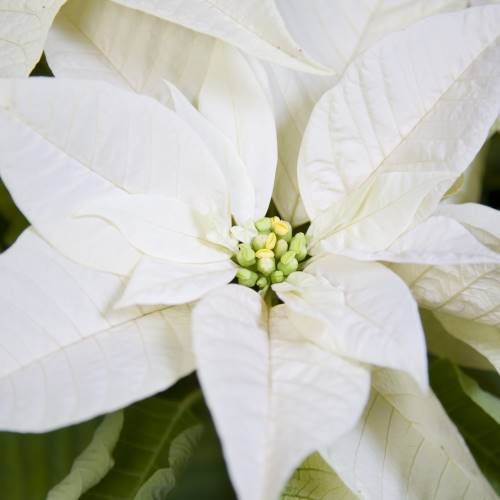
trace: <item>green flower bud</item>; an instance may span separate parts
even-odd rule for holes
[[[289,251],[282,256],[278,265],[278,270],[282,271],[286,277],[287,276],[298,269],[298,261],[295,256],[295,252]]]
[[[257,270],[265,276],[267,276],[271,274],[276,269],[275,260],[274,258],[270,257],[264,257],[257,260]]]
[[[270,277],[273,284],[282,282],[285,280],[285,276],[283,272],[279,270],[277,270],[273,272]]]
[[[237,271],[236,275],[239,284],[244,285],[250,287],[254,287],[259,277],[258,274],[248,269],[242,268],[241,268]]]
[[[243,267],[248,267],[256,263],[255,251],[247,244],[239,244],[240,251],[236,254],[236,258],[239,264]]]
[[[264,287],[268,286],[268,281],[266,277],[262,276],[257,280],[256,285],[261,289],[266,288]]]
[[[300,261],[304,260],[307,255],[307,242],[305,234],[300,232],[294,235],[290,243],[289,250],[295,252],[297,260]]]
[[[271,229],[271,219],[267,217],[265,217],[258,219],[255,223],[255,225],[256,229],[260,232],[269,232]]]
[[[276,258],[279,259],[288,251],[288,244],[285,240],[281,239],[279,239],[276,244],[274,249],[273,250]]]
[[[268,234],[259,234],[253,238],[251,244],[254,250],[257,251],[261,249],[265,248],[266,242],[267,242]]]

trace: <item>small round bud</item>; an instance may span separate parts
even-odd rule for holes
[[[242,268],[241,268],[237,271],[236,275],[239,284],[244,285],[250,287],[254,287],[259,277],[258,274],[248,269]]]
[[[256,229],[260,232],[269,232],[271,229],[271,219],[267,217],[265,217],[258,219],[255,223],[255,225]]]
[[[285,280],[285,276],[283,272],[279,270],[277,270],[273,272],[270,277],[273,284],[282,282]]]
[[[281,239],[283,239],[288,242],[291,240],[292,236],[292,230],[291,226],[288,222],[284,221],[280,221],[280,222],[273,224],[272,228],[275,234]]]
[[[268,281],[266,277],[262,276],[257,280],[256,284],[260,289],[264,289],[267,285],[268,287]]]
[[[296,257],[299,262],[305,259],[307,255],[307,242],[305,234],[300,232],[292,237],[289,247],[290,251],[294,251],[296,253]]]
[[[255,253],[251,247],[247,244],[239,244],[240,251],[236,254],[236,258],[239,264],[243,267],[248,267],[256,263]]]
[[[265,248],[270,250],[274,249],[275,246],[277,242],[277,238],[275,233],[270,233],[267,237],[267,239],[265,243]]]
[[[275,260],[274,258],[264,257],[265,258],[260,258],[257,263],[257,270],[261,273],[266,276],[270,275],[276,268]]]
[[[298,261],[295,256],[295,252],[289,251],[282,256],[278,265],[278,270],[282,271],[286,276],[297,270],[298,266]]]
[[[265,248],[258,250],[255,254],[256,257],[260,259],[263,258],[274,258],[274,253],[273,251],[266,248]]]
[[[266,242],[267,242],[268,234],[257,234],[252,240],[251,244],[254,250],[257,251],[261,249],[265,248]]]
[[[288,244],[285,240],[281,239],[279,239],[276,243],[276,244],[273,250],[276,258],[279,259],[288,251]]]

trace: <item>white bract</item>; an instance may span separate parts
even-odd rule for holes
[[[65,0],[0,0],[0,77],[27,76],[31,71],[41,56],[47,35],[55,16]]]

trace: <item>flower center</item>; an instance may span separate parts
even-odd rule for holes
[[[233,256],[240,267],[236,276],[239,284],[265,292],[271,284],[283,282],[290,274],[298,269],[299,263],[307,258],[307,240],[305,234],[301,232],[294,234],[290,223],[277,217],[263,217],[254,223],[257,234],[251,239],[250,243],[240,243],[238,252]]]

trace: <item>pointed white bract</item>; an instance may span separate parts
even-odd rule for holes
[[[28,75],[41,57],[48,31],[55,16],[65,0],[36,0],[28,2],[24,0],[0,0],[0,77],[24,77]]]
[[[123,88],[131,89],[158,98],[164,93],[163,78],[181,89],[191,102],[197,97],[207,69],[215,39],[146,13],[120,5],[110,0],[69,0],[61,10],[49,33],[45,49],[48,63],[57,78],[74,78],[103,80]]]
[[[386,187],[386,204],[403,205],[416,188],[421,189],[420,198],[411,204],[420,220],[430,213],[457,176],[469,165],[487,136],[490,127],[498,115],[500,104],[500,71],[497,64],[500,52],[499,33],[500,6],[490,6],[435,16],[424,20],[400,32],[389,35],[374,47],[369,49],[351,64],[338,84],[323,96],[314,110],[302,143],[298,169],[301,193],[309,215],[314,217],[340,201],[348,199],[358,187],[372,183],[378,188],[377,180],[382,178]],[[411,174],[414,188],[408,195],[405,181]],[[373,219],[375,207],[366,207],[364,217]],[[441,41],[438,46],[434,42],[437,38]],[[403,219],[400,224],[409,223]]]
[[[367,370],[338,357],[293,334],[294,326],[286,319],[286,311],[282,306],[269,311],[256,292],[237,285],[231,285],[208,294],[195,308],[193,316],[194,346],[200,380],[222,442],[230,473],[239,497],[244,500],[277,498],[286,480],[303,459],[323,443],[333,441],[352,427],[365,404],[369,386],[369,375]]]
[[[453,217],[438,212],[407,232],[402,234],[397,240],[384,251],[373,254],[371,258],[396,262],[415,262],[431,264],[464,263],[500,263],[500,255],[476,237],[474,229]],[[482,206],[478,205],[471,210],[478,208],[479,213]]]
[[[495,370],[494,366],[485,357],[472,347],[449,333],[442,322],[437,319],[435,313],[421,308],[420,312],[423,325],[426,336],[426,342],[428,351],[441,358],[447,359],[463,367],[484,370]],[[477,323],[470,322],[473,329]]]
[[[237,272],[237,265],[228,259],[217,262],[200,264],[194,263],[171,262],[163,259],[155,259],[148,257],[143,257],[133,272],[124,294],[117,303],[117,307],[125,307],[137,304],[155,305],[160,303],[170,305],[180,304],[193,302],[201,297],[211,290],[231,282]]]
[[[467,2],[463,0],[444,0],[432,1],[420,0],[409,2],[405,0],[372,0],[353,2],[349,0],[304,2],[300,0],[278,0],[277,5],[293,37],[315,58],[332,69],[335,74],[328,76],[308,75],[275,65],[267,65],[276,111],[279,145],[279,161],[277,174],[279,181],[276,185],[273,198],[280,213],[294,225],[300,225],[309,219],[300,196],[296,170],[300,142],[312,109],[323,93],[330,89],[340,78],[350,63],[361,53],[389,33],[398,31],[425,17],[446,11],[464,8]]]
[[[91,270],[74,263],[61,256],[32,230],[27,230],[11,248],[0,256],[0,308],[0,340],[2,345],[0,391],[0,427],[8,431],[41,432],[72,424],[122,407],[166,388],[195,368],[190,348],[190,309],[184,306],[154,311],[135,307],[114,311],[112,305],[123,289],[123,280],[110,274]]]
[[[326,68],[308,58],[300,48],[289,35],[276,7],[274,0],[240,0],[227,2],[227,0],[185,0],[170,2],[165,2],[161,0],[112,0],[117,3],[142,11],[202,33],[206,33],[238,47],[255,56],[300,70],[314,72],[325,72]]]
[[[421,306],[434,311],[438,311],[494,326],[500,326],[500,215],[498,211],[480,205],[466,204],[462,205],[444,205],[440,207],[437,218],[445,217],[453,221],[468,233],[469,244],[463,239],[457,240],[452,238],[450,233],[436,231],[433,240],[422,235],[414,248],[431,248],[436,241],[444,254],[438,258],[427,261],[416,256],[412,259],[408,259],[408,263],[391,265],[392,269],[402,277]],[[448,248],[439,241],[442,237],[452,244]],[[468,260],[462,260],[461,253]]]
[[[405,371],[415,379],[424,392],[428,388],[425,342],[416,304],[405,284],[392,272],[379,263],[365,263],[338,257],[326,256],[305,267],[305,272],[292,274],[286,282],[272,287],[292,312],[291,319],[304,336],[326,350],[356,361]]]
[[[145,242],[132,229],[144,232],[142,224],[130,224],[141,219],[153,225],[162,214],[158,209],[177,210],[183,204],[211,211],[219,225],[229,224],[227,187],[224,178],[211,154],[198,136],[174,113],[151,99],[122,91],[101,83],[38,79],[26,81],[2,81],[0,85],[1,175],[18,205],[41,234],[72,259],[97,268],[123,274],[129,273],[140,257],[140,251],[153,251],[161,231],[150,234],[156,241]],[[186,213],[185,224],[192,220],[194,215]],[[138,209],[137,205],[142,207],[129,219],[130,211]],[[76,241],[68,235],[79,236]]]
[[[496,369],[500,374],[500,329],[498,325],[490,325],[482,323],[478,321],[467,320],[457,315],[452,315],[437,311],[433,313],[449,334],[473,348],[488,360]]]
[[[260,217],[256,212],[256,190],[263,187],[267,191],[272,184],[267,177],[273,177],[269,172],[265,172],[260,176],[250,171],[250,163],[244,162],[236,147],[241,144],[241,131],[236,131],[232,136],[233,142],[213,124],[219,121],[218,115],[214,114],[214,121],[210,121],[195,109],[178,89],[170,83],[165,82],[167,95],[160,98],[162,102],[172,107],[178,115],[182,117],[202,139],[218,163],[219,167],[224,175],[228,184],[231,188],[230,193],[231,211],[237,222],[242,224]],[[230,58],[234,56],[234,50],[227,47],[224,52]],[[272,139],[275,134],[274,129],[271,125],[267,131]],[[273,151],[272,141],[266,136],[264,139],[270,144],[271,152]],[[236,108],[227,114],[225,119],[230,119],[232,113],[236,113]],[[229,80],[233,77],[226,70],[224,73]],[[264,116],[268,116],[268,112],[264,107],[262,111]],[[250,118],[249,123],[253,123],[254,119]],[[261,95],[256,95],[257,99],[261,99]],[[260,124],[259,117],[255,122]],[[268,164],[271,168],[273,170],[272,164]],[[208,101],[212,99],[207,96]]]
[[[271,107],[253,69],[241,54],[227,45],[217,42],[212,52],[209,67],[198,98],[198,107],[201,113],[220,129],[233,144],[244,163],[255,188],[255,200],[254,219],[265,216],[271,197],[277,158],[276,133]]]
[[[495,494],[479,470],[459,433],[433,394],[423,396],[407,376],[384,370],[373,373],[373,391],[365,413],[356,429],[322,452],[323,456],[351,490],[361,498],[376,498],[382,500],[398,500],[402,498],[433,498],[437,499],[462,498],[469,500],[497,498]]]

